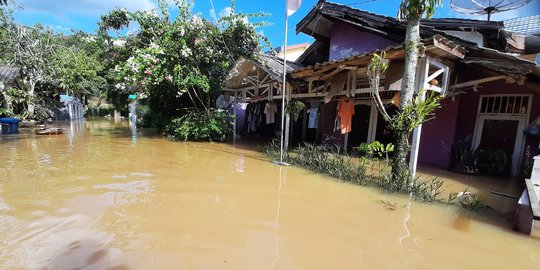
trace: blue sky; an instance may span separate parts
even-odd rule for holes
[[[59,31],[69,32],[69,29],[76,29],[91,32],[95,32],[100,15],[104,14],[115,7],[124,7],[130,10],[147,10],[155,7],[153,0],[15,0],[17,4],[25,8],[16,13],[16,18],[20,23],[29,24],[39,23],[50,26]],[[283,42],[285,0],[236,0],[236,10],[245,13],[263,11],[272,15],[264,19],[273,25],[260,28],[269,39],[274,47],[280,46]],[[353,7],[375,13],[391,16],[396,16],[400,0],[369,0],[373,2],[358,0],[331,0],[333,2],[344,4],[363,3],[352,5]],[[301,8],[289,18],[289,44],[308,42],[312,41],[310,37],[303,34],[295,35],[295,24],[304,17],[318,0],[303,0]],[[218,16],[224,13],[230,5],[230,0],[212,0],[216,10],[212,9],[211,0],[194,0],[194,12],[199,13],[206,18],[212,20],[213,15]],[[540,0],[532,0],[529,4],[519,9],[493,15],[491,20],[503,20],[516,17],[540,14]],[[485,19],[485,16],[472,16],[454,12],[450,7],[449,0],[443,0],[443,6],[437,10],[435,17],[439,17]]]

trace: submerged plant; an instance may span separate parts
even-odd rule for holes
[[[448,203],[457,205],[462,208],[469,210],[476,211],[487,208],[488,207],[484,202],[479,196],[478,193],[474,194],[468,191],[468,187],[462,192],[460,192],[456,194],[450,194],[448,199]]]
[[[411,181],[410,178],[400,178],[398,182],[393,179],[387,153],[392,151],[392,145],[372,144],[370,151],[376,152],[382,157],[386,158],[382,161],[365,157],[361,158],[354,158],[350,156],[341,154],[338,148],[327,145],[318,145],[305,143],[292,150],[286,155],[285,160],[293,165],[305,168],[318,173],[327,175],[340,180],[362,185],[375,185],[380,187],[387,192],[409,195],[416,200],[428,202],[440,201],[439,197],[442,193],[442,187],[444,182],[436,178],[426,181],[417,177]],[[272,141],[263,151],[266,155],[272,159],[279,158],[279,141]]]

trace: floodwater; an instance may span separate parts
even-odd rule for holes
[[[68,127],[68,134],[39,137],[24,129],[22,134],[0,137],[0,269],[260,269],[537,269],[540,264],[540,240],[512,232],[508,223],[498,217],[473,214],[448,206],[409,202],[407,198],[382,193],[377,190],[339,182],[298,168],[277,166],[267,161],[258,153],[246,147],[215,143],[174,142],[147,131],[132,132],[126,123],[114,124],[108,121],[88,122]]]

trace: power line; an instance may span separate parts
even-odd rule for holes
[[[240,66],[239,65],[231,51],[230,51],[224,38],[222,34],[220,29],[218,29],[219,34],[226,50],[227,51],[230,58],[235,64],[236,66]],[[252,83],[260,84],[262,82],[258,80],[258,78],[255,80],[247,74],[240,68],[239,70],[248,78],[251,82]],[[214,6],[213,0],[210,0],[210,2],[212,9],[215,13],[216,10]],[[213,18],[216,20],[216,25],[218,22],[218,21],[217,17]]]
[[[377,0],[363,0],[365,1],[356,2],[347,4],[343,4],[349,6],[364,4],[379,1]]]

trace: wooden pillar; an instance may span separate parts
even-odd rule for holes
[[[233,131],[233,139],[235,142],[237,135],[237,111],[236,113],[237,107],[238,91],[235,91],[234,94],[234,114]]]
[[[301,138],[302,142],[305,141],[306,134],[307,128],[307,123],[308,117],[306,116],[307,114],[307,109],[305,106],[302,112],[302,116],[303,118],[302,121],[302,134]]]
[[[413,132],[409,164],[409,169],[412,177],[414,178],[416,174],[419,149],[420,141],[421,137],[422,125],[419,125]],[[425,79],[428,73],[429,69],[429,65],[426,56],[420,60],[420,64],[419,68],[417,72],[418,73],[417,80],[417,94],[422,89],[425,83]],[[425,90],[419,95],[419,99],[422,103],[425,98]]]

